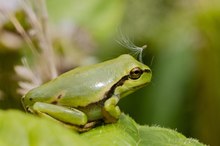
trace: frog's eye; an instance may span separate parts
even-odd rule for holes
[[[129,78],[134,79],[134,80],[139,78],[142,74],[144,72],[138,67],[133,68],[130,72],[129,77]]]

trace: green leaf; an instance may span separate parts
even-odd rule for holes
[[[31,115],[25,114],[18,111],[0,111],[0,145],[3,146],[80,146],[88,146],[88,142],[87,144],[83,139],[82,140],[78,134],[55,123],[54,122],[38,118]]]
[[[157,127],[141,126],[134,122],[129,116],[123,115],[122,114],[119,121],[115,124],[111,124],[96,128],[85,133],[81,135],[86,138],[93,144],[97,146],[122,146],[126,145],[137,146],[170,146],[204,146],[196,140],[187,138],[181,134],[173,130],[165,128]]]
[[[30,146],[47,146],[51,145],[56,146],[72,146],[76,145],[85,146],[89,145],[96,146],[122,146],[126,145],[135,146],[139,145],[148,146],[148,145],[153,146],[169,145],[170,146],[178,145],[183,146],[202,146],[204,145],[193,139],[189,139],[177,132],[169,129],[157,127],[141,126],[134,122],[129,116],[122,114],[118,122],[114,124],[109,124],[97,127],[85,133],[79,134],[56,123],[51,121],[17,111],[10,110],[12,111],[0,111],[0,145],[11,146]]]

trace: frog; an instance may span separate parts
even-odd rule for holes
[[[54,120],[74,129],[81,132],[89,130],[99,123],[113,123],[117,122],[122,112],[117,104],[118,104],[119,100],[150,83],[152,76],[152,72],[150,68],[137,60],[129,54],[124,54],[115,58],[99,63],[91,65],[78,67],[66,72],[55,78],[29,91],[23,96],[21,101],[26,111],[30,113],[46,117]]]

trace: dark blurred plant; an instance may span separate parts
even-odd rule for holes
[[[220,121],[220,84],[219,86],[220,78],[220,44],[219,40],[220,36],[220,1],[215,0],[211,1],[211,3],[203,0],[199,0],[201,1],[197,7],[197,12],[195,16],[198,35],[198,42],[200,50],[198,54],[198,61],[199,63],[197,73],[197,80],[198,84],[196,92],[197,92],[197,103],[195,115],[195,120],[193,125],[194,127],[194,132],[197,137],[201,137],[204,141],[208,141],[212,145],[220,145],[219,135],[220,127],[219,125]]]

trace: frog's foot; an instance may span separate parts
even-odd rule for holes
[[[93,128],[100,124],[102,122],[100,121],[93,121],[91,122],[90,122],[82,126],[71,125],[69,124],[64,124],[64,126],[68,128],[69,129],[70,129],[80,132],[80,133],[88,131]]]
[[[77,127],[77,131],[80,132],[85,132],[89,130],[102,124],[103,124],[103,120],[96,120],[98,121],[93,121],[88,123],[82,127],[83,126]]]
[[[104,115],[106,119],[105,121],[108,123],[111,122],[109,123],[113,122],[117,121],[117,120],[119,117],[121,113],[121,112],[118,106],[116,106],[119,100],[119,98],[118,97],[114,95],[114,96],[110,98],[107,100],[106,101],[104,104],[104,108],[103,115]]]
[[[56,105],[40,102],[36,102],[33,106],[33,110],[40,115],[42,115],[48,117],[48,118],[56,120],[61,122],[64,123],[71,125],[82,126],[86,125],[87,121],[88,121],[87,118],[86,114],[74,108],[70,108],[62,106]]]

